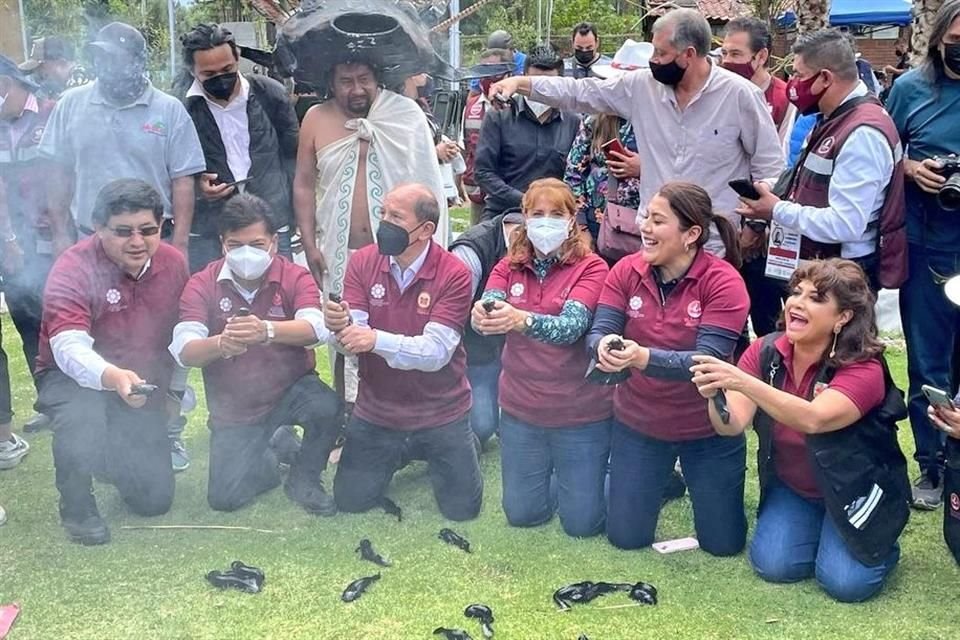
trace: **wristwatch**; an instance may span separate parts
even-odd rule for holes
[[[274,324],[270,321],[265,321],[266,337],[266,344],[270,344],[275,338],[275,329]]]
[[[528,313],[524,320],[524,333],[532,329],[534,324],[534,314]]]

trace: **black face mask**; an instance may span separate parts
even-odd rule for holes
[[[595,50],[592,49],[588,50],[576,50],[574,54],[576,59],[578,63],[585,66],[591,63],[594,59],[596,55]]]
[[[380,222],[376,235],[378,249],[380,254],[386,256],[400,256],[410,245],[409,234],[418,229],[426,223],[421,223],[410,232],[407,232],[403,227],[385,220]]]
[[[230,72],[215,76],[203,81],[202,86],[205,92],[209,95],[218,100],[225,100],[229,99],[233,92],[238,80],[238,72]]]
[[[679,84],[684,76],[686,69],[679,66],[675,60],[664,64],[649,62],[649,66],[653,76],[657,81],[665,85],[674,87]]]
[[[943,60],[945,67],[955,74],[960,76],[960,43],[953,43],[951,44],[944,44]]]

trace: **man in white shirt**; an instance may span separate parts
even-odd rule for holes
[[[800,250],[800,259],[840,257],[857,261],[867,274],[875,291],[879,288],[878,267],[879,222],[885,211],[903,207],[903,175],[902,152],[895,124],[859,78],[853,51],[843,34],[835,30],[822,30],[800,37],[793,47],[795,74],[788,86],[788,97],[803,115],[820,112],[821,118],[811,133],[783,201],[773,194],[766,184],[755,184],[762,197],[758,200],[745,202],[738,210],[745,217],[771,221],[786,228],[799,231],[803,238]]]
[[[278,233],[278,253],[290,258],[290,226],[293,220],[292,185],[295,168],[299,127],[294,109],[282,84],[264,75],[245,76],[239,73],[239,49],[231,32],[218,24],[199,24],[182,38],[184,64],[195,78],[186,94],[184,104],[196,127],[206,162],[206,172],[199,177],[198,202],[191,232],[190,268],[193,274],[221,256],[217,220],[226,201],[236,193],[251,193],[265,200],[270,207]]]
[[[785,166],[778,137],[762,92],[750,82],[712,63],[708,57],[712,36],[709,24],[696,10],[676,9],[658,19],[653,28],[654,53],[648,70],[643,69],[603,80],[588,77],[579,81],[571,78],[511,77],[492,85],[489,98],[519,94],[563,110],[587,113],[615,113],[631,122],[636,133],[641,164],[639,210],[643,210],[662,184],[674,180],[686,180],[703,186],[712,198],[715,210],[739,227],[741,217],[734,212],[738,202],[736,193],[728,187],[728,181],[751,177],[755,179],[776,178]],[[722,256],[723,244],[715,231],[706,247],[712,252]]]

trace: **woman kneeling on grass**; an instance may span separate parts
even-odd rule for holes
[[[644,249],[617,262],[607,278],[588,340],[603,372],[631,371],[630,377],[615,389],[607,534],[613,545],[627,550],[652,545],[665,489],[679,455],[690,493],[700,547],[714,556],[739,554],[745,544],[746,524],[743,499],[746,451],[744,435],[718,436],[711,427],[706,408],[690,381],[694,354],[708,354],[724,359],[730,358],[746,320],[750,301],[738,271],[739,253],[735,231],[727,220],[713,214],[711,199],[701,187],[686,183],[668,183],[650,200],[640,226]],[[704,251],[712,223],[717,226],[726,248],[728,263]]]
[[[610,447],[611,388],[587,384],[583,376],[590,363],[583,344],[609,267],[590,248],[590,238],[575,224],[575,201],[569,187],[554,178],[533,181],[523,198],[524,227],[517,231],[506,257],[493,268],[482,299],[475,304],[471,318],[474,329],[482,335],[507,334],[498,393],[502,412],[500,427],[504,512],[512,526],[533,526],[545,523],[557,509],[565,533],[581,538],[602,532],[605,520],[604,483]]]
[[[897,442],[896,421],[907,416],[902,393],[891,380],[877,335],[873,296],[861,268],[849,260],[833,259],[801,267],[794,275],[784,310],[785,333],[771,334],[753,343],[740,360],[739,368],[709,357],[695,357],[694,382],[703,396],[709,399],[723,389],[729,414],[725,423],[712,400],[707,402],[712,423],[719,434],[739,435],[752,423],[759,437],[758,463],[761,494],[756,531],[749,550],[750,563],[761,578],[773,582],[793,582],[813,577],[832,598],[845,602],[864,601],[879,592],[900,556],[897,540],[908,518],[910,492],[905,460]]]

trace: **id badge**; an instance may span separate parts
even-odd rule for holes
[[[789,281],[792,275],[799,265],[799,258],[801,243],[801,236],[799,232],[783,226],[776,222],[772,222],[769,234],[765,270],[766,276],[782,280]]]

